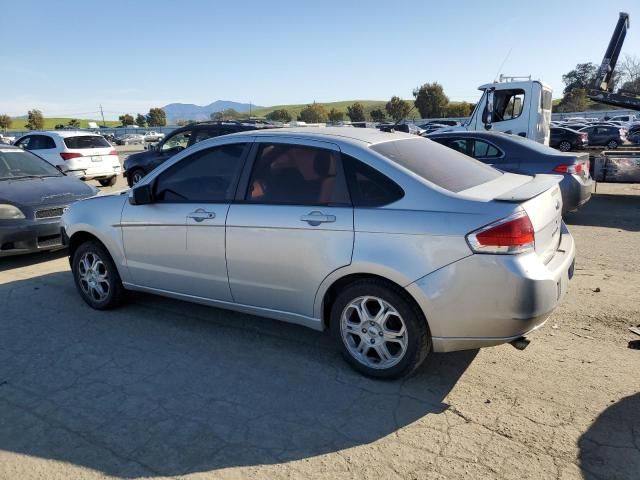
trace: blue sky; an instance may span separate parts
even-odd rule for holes
[[[502,74],[531,75],[553,85],[555,98],[562,94],[561,76],[580,62],[600,62],[620,11],[631,13],[631,27],[622,53],[640,55],[640,2],[634,1],[455,1],[292,1],[209,1],[205,0],[107,1],[20,0],[3,3],[0,36],[3,54],[0,63],[0,112],[19,116],[31,108],[40,108],[46,116],[94,117],[100,103],[111,119],[125,112],[147,112],[150,107],[175,102],[205,104],[220,99],[267,105],[357,99],[389,99],[393,94],[409,99],[415,85],[438,80],[452,100],[477,100],[477,86],[494,79],[503,60]]]

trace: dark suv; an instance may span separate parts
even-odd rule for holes
[[[156,145],[145,151],[130,155],[124,162],[124,174],[129,185],[132,186],[139,182],[144,176],[179,152],[192,145],[206,139],[223,135],[245,131],[266,128],[273,128],[277,126],[266,123],[231,121],[212,121],[195,123],[176,129]]]

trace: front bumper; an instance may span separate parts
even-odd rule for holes
[[[64,248],[60,232],[61,223],[59,218],[47,220],[24,220],[12,225],[0,226],[0,257],[10,256],[35,252],[52,250]]]
[[[535,253],[516,255],[490,255],[474,254],[431,273],[408,286],[407,290],[417,301],[424,313],[431,331],[434,351],[441,352],[480,348],[509,342],[527,334],[543,325],[546,320],[562,300],[567,291],[569,281],[573,274],[575,255],[574,241],[563,222],[561,242],[553,258],[546,266]]]

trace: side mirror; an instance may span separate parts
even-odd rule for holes
[[[492,120],[494,109],[494,103],[495,89],[490,87],[487,91],[487,96],[486,105],[482,117],[483,122],[487,130],[491,129]]]
[[[153,197],[152,186],[148,184],[137,186],[131,189],[129,193],[129,203],[132,205],[142,205],[149,204],[153,203]]]

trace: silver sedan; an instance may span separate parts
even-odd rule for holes
[[[371,129],[303,128],[247,132],[206,140],[188,148],[152,172],[132,190],[77,202],[64,214],[63,223],[75,282],[81,297],[96,310],[117,307],[126,290],[142,291],[287,321],[320,330],[331,329],[348,362],[361,372],[374,377],[400,377],[413,371],[431,351],[442,352],[517,342],[546,321],[566,292],[573,271],[575,244],[561,218],[562,200],[556,175],[540,175],[533,177],[504,173],[429,140],[398,132],[386,133]]]

